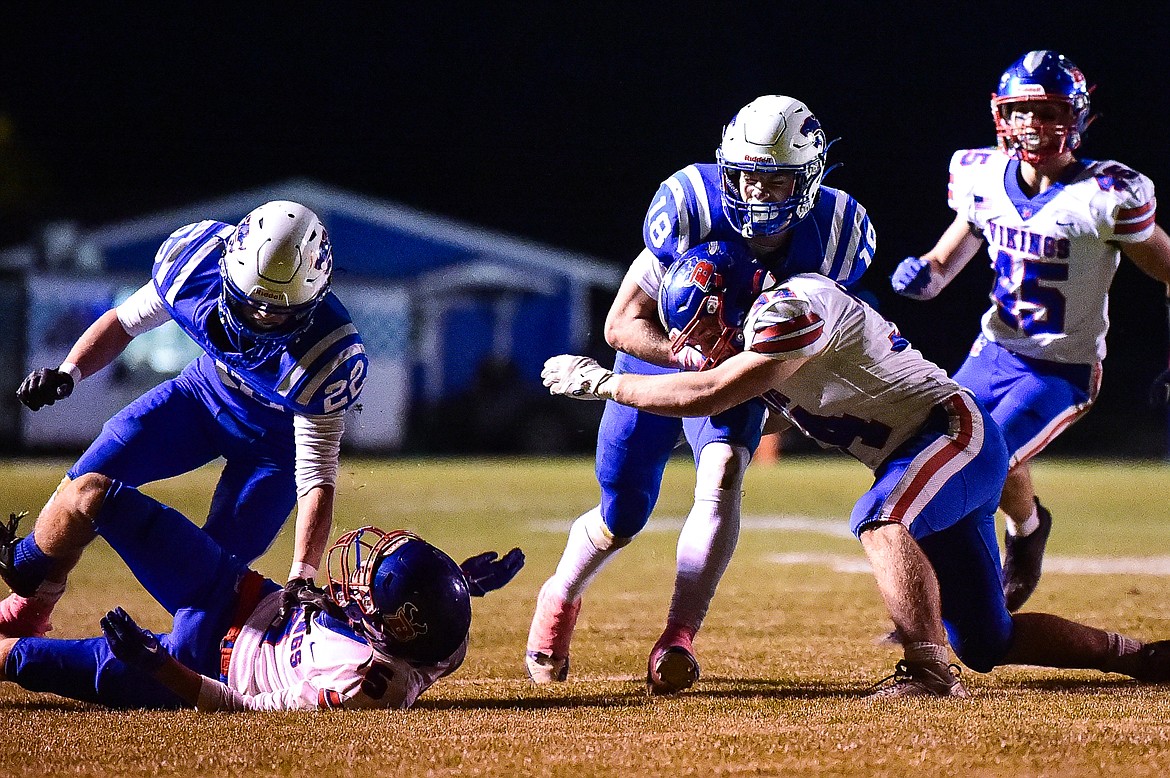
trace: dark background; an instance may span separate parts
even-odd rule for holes
[[[593,255],[623,266],[641,249],[640,221],[658,182],[690,162],[711,161],[724,124],[738,108],[760,94],[787,93],[807,102],[836,143],[829,160],[843,164],[826,181],[862,201],[878,229],[878,252],[868,280],[882,307],[920,349],[950,371],[958,366],[986,308],[990,272],[980,257],[935,302],[915,303],[890,294],[886,279],[902,256],[927,251],[952,218],[944,198],[950,152],[995,141],[987,101],[1002,70],[1030,48],[1053,48],[1069,56],[1098,88],[1092,101],[1099,118],[1085,137],[1083,156],[1120,160],[1170,187],[1170,12],[1156,2],[1118,10],[1105,3],[979,3],[966,10],[940,10],[927,3],[757,3],[590,3],[572,11],[555,4],[268,3],[241,7],[203,3],[45,4],[33,10],[0,9],[0,246],[35,239],[46,221],[74,218],[88,227],[300,175]],[[1114,455],[1162,455],[1165,418],[1145,406],[1146,385],[1166,363],[1167,332],[1160,288],[1124,260],[1114,286],[1104,389],[1096,410],[1055,443],[1051,451]]]

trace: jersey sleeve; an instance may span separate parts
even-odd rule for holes
[[[1101,196],[1104,201],[1099,229],[1102,240],[1126,243],[1140,243],[1150,238],[1155,228],[1156,204],[1153,182],[1145,176],[1119,163],[1111,162],[1105,164],[1095,176],[1096,181],[1101,190]]]
[[[358,401],[368,375],[369,363],[361,337],[352,323],[343,322],[335,329],[326,333],[320,342],[329,345],[312,349],[298,357],[298,363],[287,379],[290,388],[286,394],[291,409],[300,414],[309,415],[324,415],[341,413]]]
[[[679,256],[703,241],[712,229],[712,206],[705,184],[697,167],[691,165],[676,173],[661,184],[654,196],[644,220],[643,235],[645,247],[667,267]]]
[[[154,261],[154,276],[156,284],[161,284],[174,262],[180,257],[188,246],[201,240],[209,234],[220,232],[226,228],[230,229],[229,225],[211,220],[205,220],[200,222],[187,225],[176,230],[162,243],[156,253]]]
[[[745,329],[745,350],[780,359],[789,359],[813,356],[821,352],[829,343],[824,318],[808,299],[800,297],[788,288],[782,287],[765,293],[758,298],[749,314]]]
[[[171,319],[171,315],[164,305],[158,290],[153,282],[148,282],[115,308],[118,321],[129,336],[136,337],[160,326]]]
[[[947,196],[949,207],[972,223],[976,222],[974,210],[976,196],[974,192],[979,169],[991,162],[996,151],[990,148],[983,149],[964,149],[956,151],[950,159]]]
[[[826,247],[825,258],[821,271],[823,275],[849,288],[857,284],[871,264],[876,250],[876,231],[865,209],[856,199],[841,190],[833,190],[835,195],[832,224],[829,242]]]

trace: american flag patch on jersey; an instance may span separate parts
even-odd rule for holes
[[[787,353],[801,349],[815,342],[823,332],[824,322],[816,313],[807,313],[789,320],[770,326],[756,333],[750,350],[758,353],[769,354]]]

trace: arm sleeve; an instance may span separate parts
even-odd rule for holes
[[[116,316],[124,329],[132,338],[154,329],[171,319],[153,282],[149,282],[135,292],[116,308]]]
[[[1153,183],[1149,178],[1120,164],[1105,167],[1110,176],[1098,176],[1098,183],[1103,187],[1107,184],[1112,187],[1102,194],[1112,199],[1101,230],[1101,240],[1125,243],[1139,243],[1149,239],[1155,230],[1156,202]]]
[[[628,272],[634,275],[640,288],[654,300],[658,299],[661,283],[667,269],[659,259],[648,250],[644,249],[634,260]]]
[[[295,465],[295,479],[298,498],[302,496],[314,487],[320,485],[335,485],[339,464],[340,447],[345,425],[344,412],[324,415],[294,415]]]
[[[813,356],[821,352],[828,344],[828,335],[823,318],[808,301],[797,297],[784,288],[771,292],[767,292],[756,302],[745,328],[747,350],[779,359],[788,359]]]

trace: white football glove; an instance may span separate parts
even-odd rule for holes
[[[564,354],[547,359],[541,374],[543,383],[553,395],[561,395],[584,400],[596,400],[613,399],[617,381],[614,373],[598,364],[596,360],[583,356]]]

